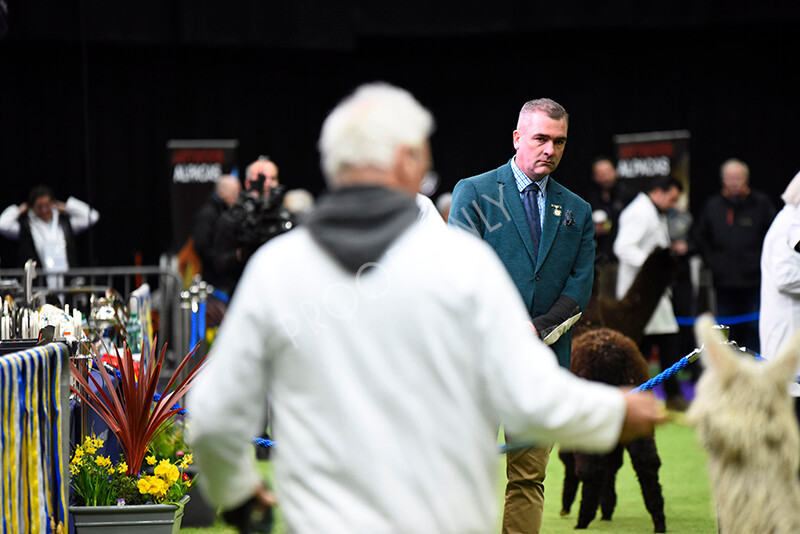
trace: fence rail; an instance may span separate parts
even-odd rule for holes
[[[16,290],[25,304],[43,303],[47,295],[61,295],[79,299],[81,295],[103,294],[108,290],[114,290],[121,294],[123,298],[128,298],[133,291],[143,283],[148,283],[151,288],[153,309],[158,312],[158,325],[157,332],[159,345],[168,344],[168,364],[190,351],[190,321],[182,304],[183,281],[174,269],[158,266],[111,266],[98,267],[72,268],[61,273],[69,282],[64,288],[49,288],[43,285],[33,285],[34,282],[45,281],[47,273],[38,267],[32,272],[22,269],[0,269],[0,278],[4,283],[0,288],[7,293],[15,290],[7,282],[16,280],[18,284]]]

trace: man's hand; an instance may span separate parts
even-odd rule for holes
[[[688,243],[684,240],[676,240],[671,243],[670,247],[673,252],[679,256],[687,255],[688,249]]]
[[[256,506],[266,509],[274,506],[278,503],[274,493],[268,489],[265,485],[261,484],[258,489],[254,497],[256,501]]]
[[[27,203],[21,203],[19,206],[19,215],[21,215],[27,211],[28,207]]]
[[[54,199],[53,204],[56,208],[60,214],[61,214],[65,213],[66,209],[66,205],[64,201],[55,200]]]
[[[659,408],[655,398],[651,392],[637,392],[624,395],[626,406],[626,410],[625,417],[621,431],[619,441],[625,443],[643,437],[652,436],[656,425],[663,423],[666,419]]]

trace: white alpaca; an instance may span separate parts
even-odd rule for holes
[[[688,413],[688,420],[695,428],[702,444],[709,454],[709,468],[721,534],[751,534],[755,533],[800,534],[800,482],[798,478],[800,463],[800,435],[791,397],[788,393],[788,384],[793,379],[800,355],[800,333],[796,334],[773,361],[756,360],[724,343],[722,335],[715,329],[709,314],[697,321],[696,338],[706,347],[701,356],[706,368],[697,386],[696,396]]]

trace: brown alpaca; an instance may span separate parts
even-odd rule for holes
[[[629,337],[637,344],[641,341],[644,329],[666,288],[674,281],[678,271],[678,264],[668,249],[658,248],[650,254],[637,275],[633,283],[622,299],[618,301],[612,296],[597,294],[595,284],[591,298],[585,313],[573,329],[573,337],[594,328],[604,327],[616,330]]]
[[[638,386],[650,378],[647,365],[637,346],[643,335],[644,328],[665,290],[677,275],[678,265],[669,250],[658,248],[650,254],[625,296],[619,302],[612,296],[598,294],[596,284],[586,311],[573,329],[571,370],[580,376],[609,384]],[[565,465],[565,478],[562,499],[562,515],[568,514],[574,501],[579,483],[583,481],[582,499],[577,528],[586,528],[596,515],[597,507],[601,507],[603,519],[610,520],[616,504],[615,478],[623,460],[623,448],[621,445],[607,455],[590,455],[561,451],[559,457]],[[638,476],[647,508],[653,518],[655,532],[665,532],[663,498],[658,477],[660,463],[654,439],[647,438],[631,443],[626,447]]]
[[[792,400],[788,393],[788,384],[794,377],[800,354],[800,333],[796,334],[778,357],[770,361],[758,361],[727,344],[721,334],[713,328],[711,316],[704,316],[696,323],[696,336],[705,348],[701,355],[706,368],[697,385],[696,396],[687,415],[708,454],[709,471],[715,499],[720,530],[723,534],[749,534],[753,533],[794,534],[800,532],[800,482],[798,478],[800,438]]]
[[[559,456],[565,465],[565,478],[562,499],[562,515],[568,514],[575,497],[579,483],[583,482],[581,502],[576,529],[585,529],[595,517],[599,506],[602,512],[602,519],[610,521],[616,504],[615,481],[616,475],[623,462],[623,453],[626,448],[640,484],[645,504],[653,520],[655,532],[665,532],[664,503],[657,472],[661,464],[654,437],[650,436],[624,445],[618,445],[610,454],[598,455],[560,451]],[[649,379],[648,365],[633,340],[617,331],[606,328],[600,328],[585,332],[572,340],[571,371],[580,377],[613,385],[637,386]]]

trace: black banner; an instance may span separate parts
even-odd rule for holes
[[[683,184],[683,192],[677,208],[684,210],[688,209],[689,187],[689,145],[690,133],[686,130],[617,135],[612,138],[617,148],[617,173],[620,180],[627,180],[634,190],[644,190],[650,180],[656,177],[672,175]]]
[[[194,221],[194,215],[213,189],[214,185],[220,176],[231,173],[237,164],[236,155],[239,140],[170,140],[167,144],[171,190],[173,245],[176,251],[183,246],[191,235]]]

